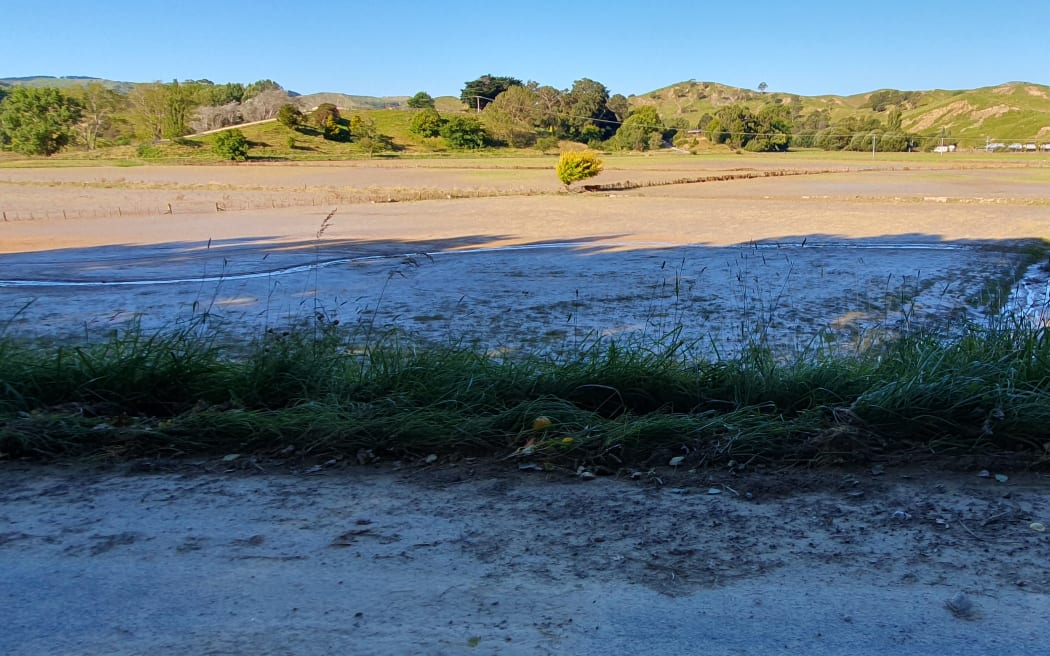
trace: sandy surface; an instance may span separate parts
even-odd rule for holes
[[[95,338],[135,320],[151,330],[205,317],[216,327],[241,335],[267,327],[312,321],[318,315],[372,329],[396,328],[424,339],[479,341],[492,348],[562,348],[604,335],[658,337],[682,325],[687,340],[717,344],[724,355],[755,339],[788,348],[812,346],[815,336],[846,344],[875,330],[986,320],[990,281],[1016,276],[1018,243],[1050,236],[1048,168],[928,170],[854,170],[825,173],[833,164],[807,164],[810,175],[649,187],[614,193],[568,194],[553,192],[549,169],[424,166],[417,163],[321,166],[87,168],[0,171],[4,202],[41,212],[62,193],[84,197],[66,213],[93,208],[100,216],[0,222],[0,298],[10,333]],[[603,184],[628,179],[668,180],[704,174],[739,174],[743,168],[697,168],[696,159],[677,170],[632,159],[596,179]],[[221,212],[186,211],[178,197],[196,193],[205,205],[232,192],[265,203],[282,197],[296,206]],[[173,215],[110,213],[121,194],[141,194],[174,209]],[[436,189],[434,200],[389,203],[345,202],[363,192],[382,198],[413,189]],[[1029,303],[1039,312],[1046,305],[1045,280],[1036,278]],[[492,197],[448,199],[440,194],[465,190]]]
[[[526,473],[469,462],[344,468],[340,464],[261,473],[250,462],[181,464],[157,473],[0,465],[0,601],[6,610],[0,652],[12,656],[114,654],[576,654],[640,653],[651,654],[1031,654],[1044,652],[1050,605],[1050,534],[1030,529],[1032,522],[1050,523],[1047,477],[1014,475],[1007,481],[919,468],[845,472],[695,473],[662,469],[631,479],[578,480],[564,472]]]

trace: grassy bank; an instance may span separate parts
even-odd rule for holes
[[[133,331],[96,346],[42,346],[9,339],[0,342],[0,449],[3,458],[48,459],[71,456],[130,457],[244,453],[413,458],[431,454],[515,457],[573,467],[663,464],[680,455],[684,464],[761,461],[830,463],[867,461],[890,454],[1010,454],[1034,465],[1050,462],[1050,339],[1045,331],[1019,327],[975,331],[947,344],[933,335],[915,335],[850,357],[805,353],[783,358],[757,348],[732,361],[698,361],[680,356],[686,346],[670,334],[662,343],[625,345],[603,342],[567,355],[506,360],[469,348],[428,346],[400,342],[394,337],[361,347],[356,335],[336,326],[323,325],[300,333],[269,333],[248,345],[219,345],[194,329],[151,335]]]

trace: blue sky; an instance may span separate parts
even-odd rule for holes
[[[1018,80],[1050,85],[1050,5],[1047,0],[955,1],[764,1],[733,2],[608,0],[432,1],[389,0],[309,2],[257,0],[111,1],[103,3],[55,0],[45,2],[4,2],[0,12],[4,27],[0,45],[0,77],[39,75],[86,75],[134,82],[205,78],[218,82],[249,82],[267,77],[298,93],[329,91],[365,95],[409,95],[422,90],[434,95],[457,95],[465,82],[488,72],[565,88],[584,76],[604,83],[612,93],[640,94],[684,80],[713,81],[752,89],[764,81],[771,90],[809,95],[858,93],[888,87],[909,90],[973,88]]]

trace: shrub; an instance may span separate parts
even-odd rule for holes
[[[282,125],[291,129],[296,129],[303,123],[304,117],[301,111],[291,104],[282,105],[277,115],[277,121]]]
[[[318,128],[324,130],[329,121],[339,122],[341,117],[337,107],[331,103],[323,103],[311,112],[311,120]]]
[[[538,138],[534,144],[535,148],[545,153],[558,150],[559,142],[558,138],[552,135],[551,135]]]
[[[557,165],[556,173],[559,179],[567,188],[574,182],[592,178],[602,171],[603,161],[593,152],[568,152],[562,154]]]
[[[351,131],[337,120],[329,116],[322,128],[322,137],[326,140],[340,142],[349,142],[351,139]]]
[[[153,159],[161,157],[161,151],[153,145],[149,143],[140,143],[136,150],[137,156],[144,159]]]
[[[442,120],[438,112],[432,108],[426,108],[416,113],[412,118],[409,127],[409,132],[417,136],[426,138],[439,136],[442,125]]]
[[[236,129],[232,129],[218,133],[215,138],[214,147],[215,152],[225,159],[236,161],[245,161],[250,147],[247,139],[241,131]]]
[[[480,149],[486,144],[487,134],[481,122],[472,116],[455,115],[449,118],[441,128],[440,134],[446,141],[450,147],[460,149]]]

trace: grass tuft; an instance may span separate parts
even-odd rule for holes
[[[599,342],[570,353],[504,358],[466,347],[420,344],[389,336],[379,343],[358,344],[359,333],[328,323],[319,329],[266,333],[251,345],[221,346],[193,328],[151,335],[132,329],[96,346],[47,346],[3,338],[0,347],[0,457],[40,459],[74,456],[132,457],[162,455],[257,453],[343,454],[352,459],[362,451],[390,457],[421,457],[428,454],[468,454],[530,459],[569,465],[641,466],[682,454],[690,464],[759,460],[786,462],[858,462],[888,455],[919,452],[940,454],[1011,453],[1035,465],[1050,462],[1045,426],[1050,425],[1050,341],[1045,330],[1019,326],[972,330],[954,341],[918,333],[850,355],[805,352],[786,358],[756,346],[732,360],[698,360],[675,333],[653,344]],[[536,430],[534,418],[549,417],[551,426]]]

